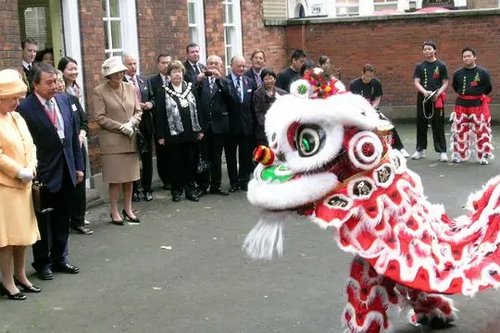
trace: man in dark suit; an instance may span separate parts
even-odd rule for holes
[[[222,162],[221,159],[223,149],[229,129],[228,113],[227,106],[230,99],[229,85],[227,81],[221,78],[222,62],[221,58],[215,55],[210,55],[207,60],[207,70],[201,74],[205,77],[198,86],[199,106],[201,113],[201,123],[204,136],[201,142],[202,150],[202,154],[208,161],[210,166],[210,170],[209,174],[210,178],[210,189],[209,193],[222,195],[226,196],[230,193],[221,189],[221,180],[222,176],[221,167]],[[206,186],[206,184],[200,184],[200,186]],[[204,188],[205,192],[209,189]]]
[[[246,76],[253,79],[256,83],[257,87],[261,87],[262,84],[261,73],[265,66],[266,60],[265,52],[261,49],[257,49],[252,52],[251,56],[252,66],[243,74]]]
[[[123,79],[135,87],[140,106],[143,111],[141,121],[139,125],[139,129],[143,136],[147,147],[146,151],[141,153],[142,168],[141,173],[141,183],[145,201],[149,201],[153,200],[152,190],[153,164],[152,158],[153,148],[153,141],[154,129],[152,112],[153,104],[153,99],[151,93],[152,90],[149,84],[149,80],[143,80],[137,73],[138,62],[136,57],[126,53],[123,57],[124,65],[128,68]],[[132,200],[136,202],[140,201],[139,186],[138,182],[136,180],[133,187],[133,195]]]
[[[53,67],[45,63],[39,63],[35,68],[33,76],[34,93],[22,101],[18,110],[25,119],[37,149],[38,166],[37,171],[37,179],[47,186],[49,193],[48,200],[51,204],[53,211],[43,214],[36,213],[41,239],[33,245],[34,260],[33,265],[40,279],[49,280],[53,279],[52,270],[72,274],[79,273],[79,268],[70,264],[68,258],[68,242],[72,193],[76,185],[84,180],[84,165],[78,137],[78,131],[72,110],[69,97],[63,94],[56,94],[57,72]]]
[[[149,80],[153,105],[155,105],[156,95],[163,86],[170,84],[170,79],[167,75],[168,66],[172,63],[172,58],[169,54],[161,53],[157,59],[157,66],[159,73],[150,77]],[[158,142],[158,137],[155,140],[155,147],[157,167],[158,174],[163,184],[163,190],[171,190],[171,165],[166,152],[165,146],[159,145]],[[153,124],[156,120],[153,114]]]
[[[37,41],[31,38],[26,38],[21,42],[22,50],[22,58],[23,76],[23,80],[28,88],[27,94],[31,94],[33,91],[33,86],[32,79],[34,70],[33,69],[34,62],[37,52],[38,47],[37,45]]]
[[[194,43],[189,43],[186,48],[186,60],[183,65],[184,65],[185,69],[184,79],[185,81],[193,83],[193,85],[197,85],[204,78],[199,75],[206,70],[206,66],[199,62],[200,56],[200,48],[198,44]]]
[[[255,135],[254,131],[255,115],[253,101],[253,94],[257,88],[254,80],[243,75],[245,68],[245,60],[243,56],[238,55],[231,59],[231,72],[227,77],[230,89],[231,95],[229,107],[229,134],[225,148],[228,171],[230,182],[230,192],[234,192],[240,189],[246,191],[247,187],[253,168],[252,159],[252,155],[255,144]],[[237,164],[236,152],[238,149],[238,162]]]

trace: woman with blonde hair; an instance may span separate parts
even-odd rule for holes
[[[140,172],[136,130],[140,122],[142,113],[134,86],[123,81],[124,73],[127,69],[122,62],[121,57],[115,56],[105,60],[102,66],[102,74],[108,81],[94,88],[93,105],[96,120],[101,129],[99,136],[103,181],[109,183],[109,191],[111,211],[110,215],[112,224],[124,225],[124,219],[134,223],[141,223],[132,211],[132,183],[140,178]],[[121,187],[124,195],[123,220],[117,206]]]
[[[25,270],[25,260],[26,246],[33,244],[40,239],[33,203],[31,183],[36,174],[36,152],[32,137],[23,118],[15,111],[21,98],[25,96],[27,87],[22,80],[20,73],[12,69],[0,70],[0,268],[2,276],[0,287],[0,297],[5,295],[12,300],[26,300],[26,295],[22,293],[38,293],[42,290],[35,286],[28,280]]]

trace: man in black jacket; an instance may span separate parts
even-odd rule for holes
[[[246,191],[253,168],[252,159],[252,153],[255,146],[255,116],[253,100],[254,93],[257,88],[255,81],[249,77],[243,76],[245,68],[245,58],[240,55],[231,58],[231,72],[227,77],[231,95],[228,109],[229,121],[229,134],[225,148],[226,157],[230,182],[230,192],[234,192],[240,189]],[[238,149],[238,164],[236,155]]]
[[[152,149],[154,130],[152,115],[153,101],[151,94],[152,89],[150,88],[148,80],[143,80],[137,73],[137,68],[138,62],[136,57],[132,55],[126,54],[123,58],[124,65],[128,68],[123,79],[135,87],[140,106],[143,112],[139,128],[140,131],[144,137],[147,148],[145,152],[141,153],[142,168],[141,175],[141,182],[145,200],[149,201],[153,200],[151,184],[152,182],[153,171],[152,160]],[[139,184],[135,181],[132,200],[136,202],[140,200],[139,189]]]
[[[229,129],[228,113],[227,106],[230,96],[228,81],[221,78],[222,62],[221,58],[215,55],[210,55],[207,60],[207,70],[202,74],[204,78],[198,86],[199,106],[201,114],[202,129],[205,135],[201,142],[202,148],[202,156],[207,157],[210,167],[210,189],[209,193],[227,196],[228,192],[221,189],[221,163],[222,152]]]
[[[168,66],[172,63],[172,58],[169,54],[161,53],[157,59],[157,66],[159,73],[150,77],[149,81],[151,89],[152,103],[156,104],[156,95],[159,89],[170,83],[170,79],[167,75]],[[155,147],[157,167],[158,174],[163,184],[163,190],[171,190],[171,168],[169,159],[168,159],[165,147],[158,144],[158,140],[155,138]],[[155,122],[155,118],[153,116],[153,122]]]
[[[198,44],[194,43],[189,43],[186,48],[186,60],[183,64],[185,68],[184,80],[187,82],[191,82],[195,85],[204,78],[200,75],[206,70],[206,66],[199,62],[200,56],[200,48]]]

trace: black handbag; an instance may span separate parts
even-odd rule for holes
[[[143,135],[139,129],[137,129],[136,132],[137,141],[137,145],[138,153],[140,154],[144,154],[149,152],[149,149],[146,141]]]
[[[200,153],[197,169],[197,173],[200,174],[201,174],[209,170],[210,168],[210,163],[206,161],[202,158],[202,157]]]
[[[32,182],[32,193],[34,208],[35,212],[40,213],[46,213],[52,211],[53,209],[50,204],[49,196],[49,192],[47,186],[36,180]]]

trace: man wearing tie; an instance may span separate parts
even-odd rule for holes
[[[163,86],[167,86],[170,83],[170,79],[167,75],[168,66],[172,63],[172,58],[169,54],[161,53],[157,59],[157,66],[159,73],[150,77],[149,80],[153,105],[156,105],[156,95],[159,93],[164,93],[164,89],[159,91]],[[158,137],[155,140],[155,147],[157,167],[158,174],[163,184],[163,190],[171,190],[171,168],[169,159],[168,159],[165,147],[158,144]],[[157,122],[156,121],[154,114],[153,115],[153,123]],[[154,112],[154,109],[150,110]]]
[[[37,213],[37,217],[41,240],[33,245],[34,260],[33,265],[39,278],[43,280],[49,280],[53,279],[52,271],[74,274],[79,273],[79,268],[70,264],[68,258],[68,244],[70,212],[72,193],[77,183],[83,181],[84,175],[84,165],[78,137],[78,132],[69,97],[63,94],[56,94],[57,80],[57,72],[50,64],[40,63],[35,68],[33,75],[34,93],[22,101],[18,109],[27,124],[36,146],[38,163],[37,172],[37,179],[47,186],[49,194],[47,199],[54,211],[47,213]]]
[[[28,88],[27,94],[31,94],[33,91],[33,85],[32,81],[33,71],[33,62],[35,59],[37,52],[37,41],[31,38],[27,38],[22,41],[22,58],[23,76],[23,80]]]
[[[202,147],[202,154],[208,161],[210,165],[209,176],[210,179],[204,184],[200,184],[205,192],[209,191],[206,185],[210,184],[210,189],[209,193],[227,196],[229,193],[221,188],[221,180],[222,176],[221,167],[221,160],[222,154],[229,128],[227,105],[230,99],[230,95],[228,81],[221,78],[222,62],[221,58],[215,55],[210,55],[207,60],[207,69],[202,75],[206,78],[198,85],[199,109],[201,112],[201,124],[204,137],[201,143]]]
[[[231,72],[227,77],[230,88],[231,94],[229,105],[229,133],[225,151],[230,182],[230,192],[234,192],[240,189],[246,191],[253,168],[252,159],[252,153],[255,145],[254,140],[254,123],[255,115],[253,103],[253,94],[257,88],[254,80],[243,75],[245,70],[245,57],[238,55],[231,59]],[[236,155],[238,149],[238,164]]]
[[[153,101],[151,93],[152,90],[148,80],[143,80],[137,73],[137,68],[138,64],[137,57],[126,53],[123,57],[124,65],[128,68],[123,79],[136,88],[137,97],[142,110],[143,111],[141,121],[139,125],[139,129],[145,140],[147,147],[147,151],[141,154],[142,167],[141,176],[141,182],[145,201],[149,201],[153,200],[152,189],[151,187],[153,174],[152,150],[154,130],[153,119],[152,115]],[[139,188],[139,184],[134,181],[132,201],[136,202],[140,201]]]
[[[185,63],[183,64],[186,70],[185,69],[184,81],[193,83],[195,86],[205,78],[200,75],[202,73],[206,70],[206,66],[200,63],[199,64],[200,52],[200,48],[198,44],[194,43],[189,43],[186,48],[186,57],[187,59]]]
[[[253,79],[256,83],[258,88],[262,86],[262,80],[260,76],[263,69],[264,69],[266,61],[265,52],[261,49],[257,49],[252,52],[251,58],[252,64],[251,68],[247,70],[244,74],[246,76]]]

